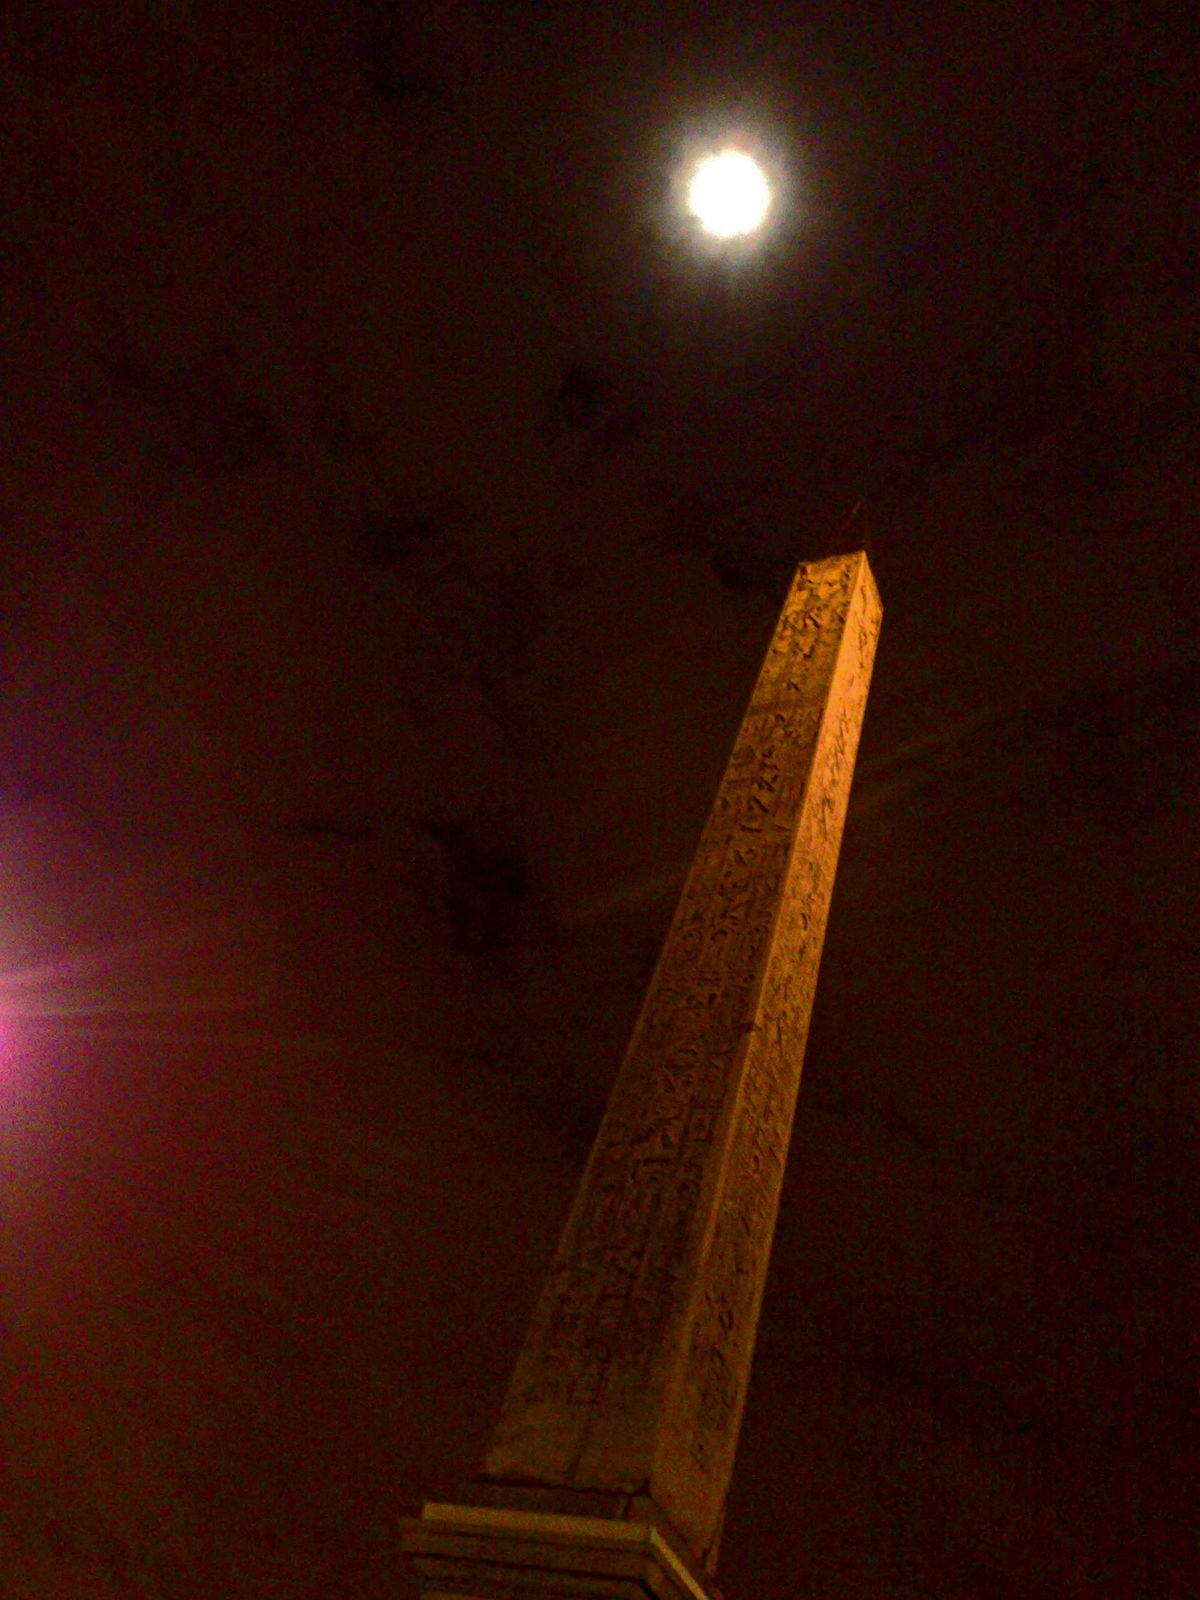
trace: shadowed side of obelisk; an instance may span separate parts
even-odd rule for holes
[[[524,1343],[468,1518],[520,1515],[571,1543],[566,1524],[620,1541],[619,1525],[636,1525],[682,1559],[676,1578],[695,1587],[699,1571],[712,1568],[737,1440],[837,859],[881,616],[880,601],[864,554],[802,565],[791,587],[656,968],[560,1245]],[[437,1590],[445,1594],[508,1594],[475,1575],[472,1586]],[[546,1593],[626,1592],[582,1588],[560,1576]],[[476,1523],[466,1573],[488,1542]]]

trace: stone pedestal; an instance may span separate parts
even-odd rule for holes
[[[802,565],[789,592],[646,997],[551,1271],[533,1316],[482,1472],[459,1506],[430,1508],[405,1533],[428,1598],[708,1595],[737,1440],[837,859],[882,609],[863,553]]]
[[[432,1503],[426,1505],[420,1518],[405,1521],[404,1542],[422,1584],[424,1600],[720,1600],[716,1589],[693,1572],[652,1523],[494,1508]]]

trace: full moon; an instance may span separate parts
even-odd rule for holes
[[[771,192],[765,173],[750,156],[736,150],[727,150],[699,161],[692,175],[687,188],[688,207],[707,233],[722,240],[753,233],[763,222],[771,202]]]

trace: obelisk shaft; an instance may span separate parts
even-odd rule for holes
[[[564,1235],[522,1349],[486,1463],[484,1483],[634,1497],[649,1502],[704,1566],[712,1564],[738,1434],[842,830],[881,616],[880,601],[862,553],[802,566],[788,595],[630,1043]]]

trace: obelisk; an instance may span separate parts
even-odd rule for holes
[[[701,1600],[708,1595],[744,1401],[835,871],[881,617],[881,603],[864,553],[802,564],[788,594],[612,1093],[560,1245],[532,1319],[481,1475],[456,1505],[430,1504],[404,1533],[428,1600],[503,1600],[597,1596]]]

